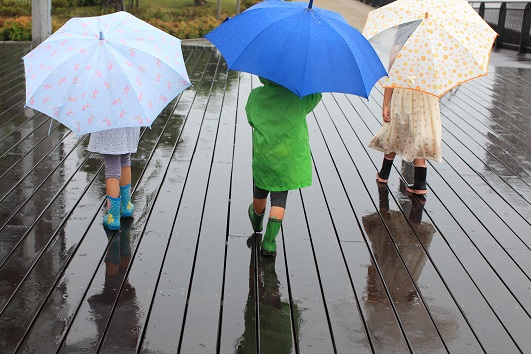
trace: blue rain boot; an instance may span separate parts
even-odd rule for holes
[[[120,204],[121,198],[115,198],[107,196],[109,202],[109,206],[108,213],[103,219],[103,225],[107,227],[110,230],[120,230]]]
[[[131,188],[131,184],[129,184],[125,186],[120,186],[120,196],[121,202],[120,206],[121,216],[124,217],[131,217],[134,211],[134,206],[131,202],[131,193],[130,195]]]

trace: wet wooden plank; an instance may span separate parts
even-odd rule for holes
[[[388,203],[383,203],[382,217],[372,211],[382,196],[375,184],[374,167],[367,154],[365,144],[371,136],[360,124],[362,119],[350,108],[344,95],[334,95],[334,99],[326,100],[325,104],[333,119],[334,126],[321,129],[328,135],[336,128],[341,137],[336,137],[332,134],[327,140],[329,148],[334,149],[332,154],[341,173],[347,194],[351,200],[357,201],[353,205],[358,223],[364,225],[364,237],[367,245],[371,245],[372,257],[365,257],[369,271],[365,270],[365,276],[369,275],[362,303],[366,321],[370,329],[370,336],[378,336],[376,317],[385,323],[389,336],[372,340],[378,351],[400,350],[400,343],[405,346],[404,338],[408,338],[412,345],[421,346],[423,351],[445,350],[446,346],[454,348],[467,348],[472,351],[478,351],[479,347],[476,340],[468,328],[459,308],[453,301],[441,278],[437,273],[415,236],[415,228],[408,225],[404,215],[393,207],[398,199],[402,205],[409,199],[402,195],[400,198],[390,198],[390,212]],[[411,335],[412,330],[408,319],[409,315],[424,323],[435,323],[437,330],[434,338],[430,341]],[[423,307],[411,300],[413,298],[421,299],[426,309],[445,309],[445,314],[452,313],[455,322],[463,326],[462,336],[456,341],[450,324],[440,311],[430,311],[429,316],[421,314],[414,316],[409,307],[418,312]],[[352,159],[355,164],[355,173],[348,171],[345,162]],[[416,268],[413,259],[426,260],[422,267]],[[351,151],[350,157],[341,156],[342,150]],[[452,339],[450,344],[441,342],[439,338]],[[353,125],[347,124],[344,116],[348,116]],[[344,147],[336,146],[341,139]],[[377,153],[378,162],[382,160],[381,154]],[[368,199],[366,206],[359,201]],[[424,236],[430,240],[432,235]],[[386,197],[388,192],[384,187]],[[381,281],[383,275],[384,286]]]

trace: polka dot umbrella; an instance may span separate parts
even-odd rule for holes
[[[370,12],[363,33],[373,45],[377,47],[378,35],[392,27],[417,20],[423,20],[401,49],[390,58],[389,76],[380,80],[382,86],[414,89],[440,97],[453,88],[467,81],[487,74],[491,49],[497,34],[477,13],[466,0],[398,0]]]

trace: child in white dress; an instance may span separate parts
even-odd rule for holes
[[[112,129],[91,133],[88,149],[89,151],[103,154],[105,163],[105,172],[108,213],[103,220],[103,225],[112,230],[120,230],[120,217],[128,217],[132,216],[134,210],[134,206],[131,202],[131,169],[130,154],[137,151],[140,133],[140,127],[131,127],[129,128],[120,128]]]
[[[442,153],[441,148],[442,130],[438,97],[417,90],[398,88],[385,88],[382,113],[383,123],[381,130],[371,139],[368,146],[384,153],[382,166],[376,177],[379,183],[387,183],[393,162],[394,157],[398,154],[406,161],[413,162],[414,166],[414,183],[406,188],[408,192],[416,194],[427,194],[426,178],[427,172],[426,159],[442,162]]]

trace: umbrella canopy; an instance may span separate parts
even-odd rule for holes
[[[389,78],[380,80],[384,87],[398,87],[414,89],[432,94],[439,98],[454,87],[467,81],[487,74],[489,58],[493,42],[497,35],[490,27],[465,0],[399,0],[370,12],[363,33],[374,44],[373,38],[386,29],[415,20],[423,20],[413,33],[403,47],[391,59],[392,67],[389,71]]]
[[[65,125],[79,135],[114,128],[140,126],[149,126],[169,102],[190,85],[181,50],[180,40],[156,28],[126,12],[118,12],[108,15],[84,18],[73,18],[56,32],[23,58],[26,77],[26,105],[44,113]]]
[[[251,7],[238,16],[226,21],[205,36],[209,40],[220,50],[228,65],[229,69],[243,71],[261,76],[277,83],[289,89],[301,97],[309,94],[321,92],[341,92],[367,97],[377,80],[386,75],[386,71],[370,43],[338,13],[312,7],[313,0],[309,3],[277,1],[265,1]]]

